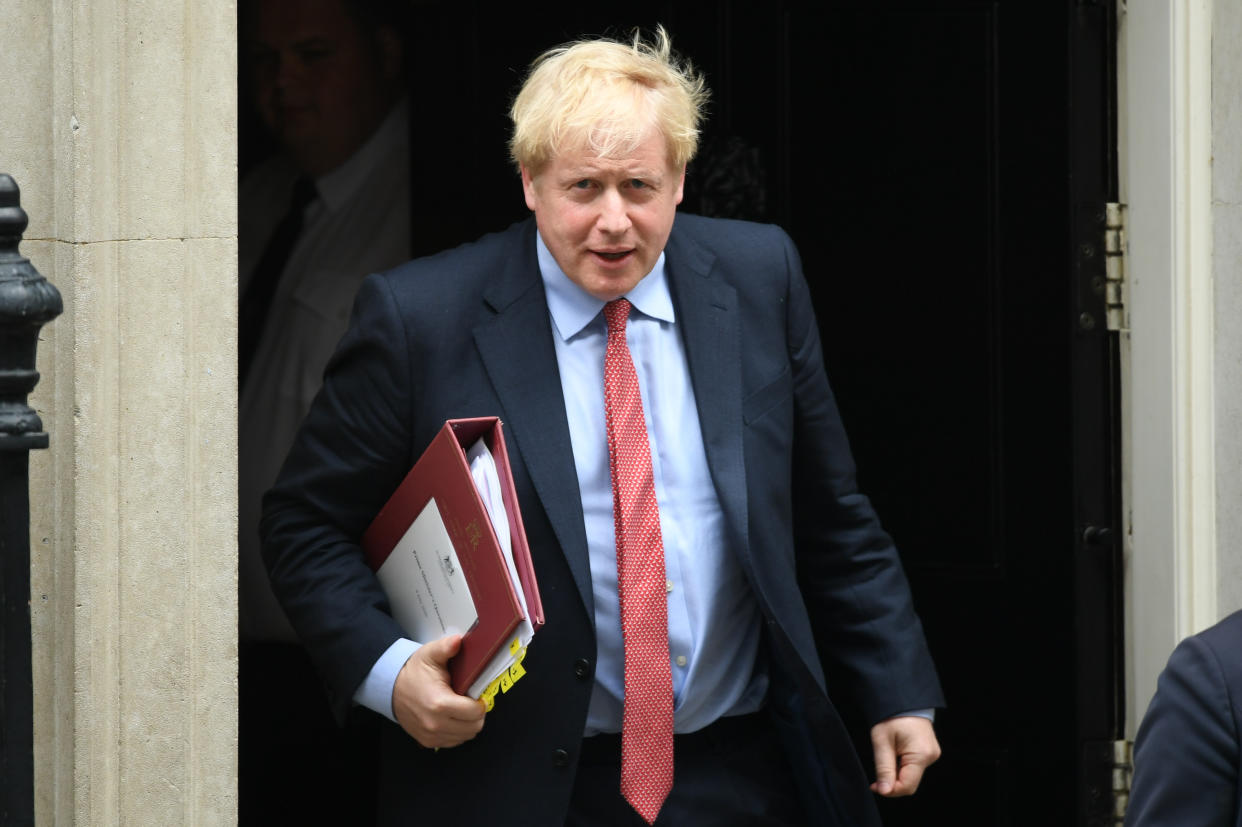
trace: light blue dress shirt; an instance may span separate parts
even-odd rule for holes
[[[633,306],[625,331],[642,394],[664,550],[668,597],[669,643],[674,696],[674,732],[693,732],[724,716],[759,710],[767,688],[766,674],[755,674],[761,624],[759,608],[737,559],[725,550],[723,514],[710,477],[683,340],[677,325],[662,254],[651,272],[626,296]],[[602,311],[605,302],[586,293],[563,273],[541,238],[537,239],[538,256],[554,331],[554,341],[585,520],[595,607],[597,664],[585,735],[622,730],[624,653],[619,614],[612,487],[605,422],[604,367],[607,333]]]
[[[626,297],[633,304],[626,332],[642,395],[665,555],[670,656],[674,696],[674,732],[685,733],[699,730],[721,717],[758,711],[769,686],[766,673],[757,669],[762,615],[735,556],[724,548],[722,511],[710,476],[682,337],[678,329],[662,253],[654,268]],[[604,302],[581,289],[564,274],[540,236],[537,240],[538,259],[554,331],[554,342],[584,514],[594,596],[597,649],[595,680],[584,735],[621,731],[623,710],[624,654],[619,615],[612,492],[604,409],[604,361],[607,333],[602,313]],[[391,701],[397,673],[420,644],[401,638],[382,655],[355,694],[353,700],[395,721]],[[909,713],[931,718],[930,709]]]
[[[694,732],[724,715],[742,714],[760,709],[767,687],[766,674],[755,672],[761,625],[759,608],[739,564],[723,547],[723,516],[708,469],[682,337],[678,329],[661,255],[655,267],[627,297],[633,305],[626,332],[642,394],[665,554],[675,733]],[[539,262],[555,334],[554,340],[585,520],[594,596],[597,648],[595,682],[584,735],[620,731],[623,711],[624,653],[619,616],[612,493],[604,410],[604,358],[607,334],[602,312],[604,302],[583,291],[563,273],[540,236],[537,242]],[[397,673],[420,644],[404,639],[395,642],[379,659],[354,696],[354,700],[394,720],[391,699]]]

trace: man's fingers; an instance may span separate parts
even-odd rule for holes
[[[465,697],[466,711],[455,704],[438,707],[432,707],[426,711],[415,714],[414,731],[409,727],[405,728],[425,746],[438,748],[455,746],[473,738],[480,732],[484,723],[482,704]],[[458,717],[466,713],[474,717]]]
[[[902,761],[898,777],[891,790],[892,796],[912,795],[917,789],[921,781],[926,764],[913,757]]]
[[[902,716],[883,721],[872,728],[871,735],[876,765],[876,782],[871,785],[871,790],[887,798],[914,794],[920,784],[925,769],[940,757],[940,747],[930,720],[914,716]]]
[[[477,701],[452,692],[447,663],[460,649],[461,635],[450,635],[420,647],[411,657],[415,669],[422,669],[429,692],[424,697],[425,713],[436,719],[443,718],[471,723],[478,722],[484,717],[485,707]],[[444,691],[430,692],[431,688],[438,688]]]
[[[872,738],[876,770],[876,780],[871,786],[872,791],[885,796],[890,795],[896,781],[896,755],[891,738],[881,737],[873,729]]]
[[[445,680],[447,684],[447,664],[452,657],[456,655],[460,648],[462,637],[459,633],[443,637],[426,644],[419,648],[415,655],[421,655],[429,664],[433,664],[445,670]]]
[[[455,693],[450,686],[447,664],[460,648],[461,635],[451,635],[424,645],[411,655],[399,672],[393,694],[393,713],[403,728],[423,746],[437,748],[455,746],[476,736],[484,724],[485,708],[481,702]]]

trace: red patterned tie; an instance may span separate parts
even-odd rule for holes
[[[640,389],[625,334],[630,303],[625,298],[609,302],[604,309],[609,334],[605,358],[605,408],[613,491],[620,614],[625,654],[624,702],[620,793],[649,824],[654,822],[673,784],[673,699],[667,625],[667,593],[661,531]]]

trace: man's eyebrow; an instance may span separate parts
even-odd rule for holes
[[[330,48],[335,45],[335,41],[327,36],[317,35],[299,39],[292,44],[292,48]]]
[[[257,37],[247,38],[244,43],[246,48],[251,52],[268,51],[279,51],[285,48],[295,49],[316,48],[334,48],[335,42],[332,38],[321,35],[313,35],[288,43],[276,44],[265,41]]]

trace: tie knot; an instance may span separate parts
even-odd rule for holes
[[[608,302],[604,308],[604,314],[608,329],[610,333],[619,333],[624,332],[626,325],[631,304],[626,298],[619,298]]]

